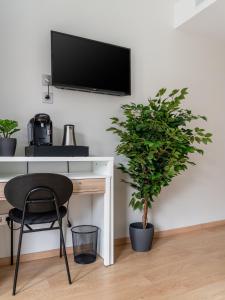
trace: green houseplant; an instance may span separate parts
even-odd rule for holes
[[[146,230],[152,226],[154,233],[154,228],[152,224],[148,223],[148,210],[161,191],[163,187],[168,186],[173,178],[187,169],[189,165],[196,165],[191,159],[190,154],[196,153],[203,154],[203,149],[199,148],[199,144],[206,144],[213,141],[211,139],[212,134],[199,127],[190,128],[190,123],[195,120],[207,120],[205,116],[195,115],[188,109],[184,109],[180,106],[188,93],[187,88],[180,89],[176,89],[169,93],[163,87],[156,95],[153,99],[149,99],[147,104],[139,104],[133,103],[122,105],[123,114],[125,118],[122,121],[115,117],[111,118],[113,126],[107,129],[120,137],[120,143],[116,149],[117,154],[125,156],[128,160],[127,164],[120,164],[119,168],[123,173],[128,174],[130,180],[122,180],[131,186],[134,190],[130,201],[130,205],[135,210],[139,210],[143,211],[142,223],[136,224],[140,235],[142,231],[149,239],[150,235]],[[151,241],[149,241],[147,246],[143,247],[137,245],[133,247],[143,251],[151,249]],[[145,238],[142,235],[141,239]]]
[[[0,156],[13,156],[15,153],[16,145],[17,141],[15,138],[11,138],[11,136],[15,133],[20,130],[18,127],[18,122],[13,120],[4,119],[0,119]]]

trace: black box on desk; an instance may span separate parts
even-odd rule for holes
[[[89,156],[89,147],[87,146],[27,146],[29,147],[25,147],[25,156],[37,156],[56,157],[72,157]]]

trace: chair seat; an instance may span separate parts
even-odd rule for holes
[[[49,211],[51,212],[39,213],[26,213],[25,217],[24,224],[28,225],[50,223],[58,220],[56,211]],[[9,211],[9,215],[10,219],[17,223],[22,223],[22,216],[23,212],[20,210],[16,208],[14,208]],[[64,206],[60,206],[59,209],[60,217],[62,218],[66,215],[67,211],[67,208]]]

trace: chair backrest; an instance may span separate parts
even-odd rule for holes
[[[33,201],[28,205],[27,210],[32,213],[40,213],[47,212],[55,210],[55,204],[48,199],[52,198],[52,191],[54,192],[58,205],[61,206],[66,203],[69,199],[73,191],[73,185],[71,180],[67,177],[63,175],[58,174],[46,173],[34,173],[32,174],[22,175],[14,178],[7,182],[4,189],[5,196],[7,200],[13,207],[17,208],[22,211],[24,208],[25,201],[28,194],[29,193],[37,188],[43,188],[43,190],[39,189],[37,191],[33,191],[30,195],[28,199]]]

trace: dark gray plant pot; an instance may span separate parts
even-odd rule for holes
[[[145,229],[143,229],[143,223],[139,222],[135,222],[137,223],[131,223],[129,229],[130,237],[132,248],[135,251],[139,252],[143,252],[151,250],[153,238],[154,236],[154,226],[150,223],[147,224],[147,228]]]
[[[14,138],[0,138],[0,156],[14,156],[16,148],[17,140]]]

